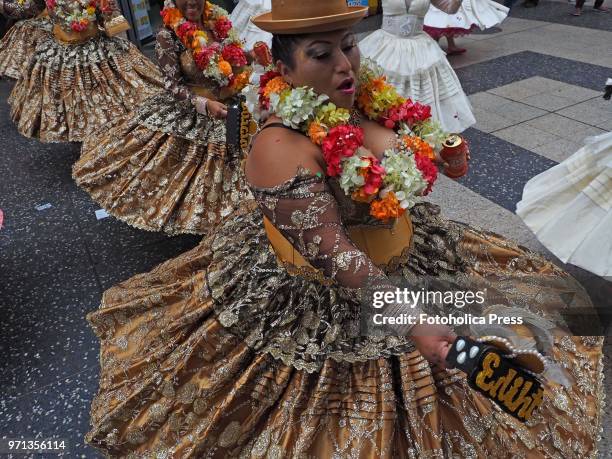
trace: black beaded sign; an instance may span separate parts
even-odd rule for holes
[[[447,363],[451,366],[465,372],[470,386],[495,402],[505,411],[516,418],[524,422],[529,420],[535,410],[543,403],[544,390],[539,380],[534,376],[513,363],[504,353],[494,346],[478,342],[467,337],[458,337],[447,355]]]

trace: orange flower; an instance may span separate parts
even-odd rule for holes
[[[274,78],[268,82],[264,89],[264,96],[269,97],[273,93],[280,93],[284,90],[290,87],[284,80],[281,76],[279,76]]]
[[[230,63],[224,60],[220,60],[218,63],[218,67],[221,72],[227,77],[229,77],[232,73],[232,68]]]
[[[308,135],[313,143],[320,146],[323,140],[327,135],[327,131],[320,123],[312,122],[309,127],[308,131]]]
[[[174,27],[183,16],[178,8],[164,8],[162,11],[162,17],[164,24],[169,26]]]
[[[232,84],[232,89],[239,91],[241,90],[248,84],[251,73],[250,71],[244,71],[237,75]]]
[[[374,195],[368,194],[365,191],[365,187],[360,187],[360,188],[352,193],[351,196],[352,199],[358,202],[362,202],[367,203],[372,202],[374,198]]]
[[[405,136],[401,139],[408,148],[409,148],[416,154],[424,155],[425,156],[432,160],[435,160],[435,154],[433,148],[427,142],[423,140],[419,137],[413,136]]]
[[[193,39],[191,43],[191,47],[195,50],[205,46],[207,43],[207,37],[205,32],[201,30],[198,30],[193,33]]]
[[[404,213],[404,209],[401,208],[398,200],[393,192],[389,192],[383,199],[373,201],[370,206],[370,215],[380,220],[386,220],[399,217]]]

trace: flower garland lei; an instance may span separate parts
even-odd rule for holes
[[[385,151],[381,161],[363,147],[363,128],[349,124],[350,112],[331,103],[326,95],[317,95],[310,87],[291,88],[276,71],[270,70],[261,77],[259,86],[249,86],[243,91],[247,99],[247,106],[257,120],[264,111],[275,114],[289,127],[302,131],[316,144],[321,146],[326,165],[326,174],[331,177],[338,177],[341,188],[356,201],[370,202],[370,214],[377,219],[386,220],[397,217],[416,204],[416,197],[428,195],[437,177],[438,170],[433,161],[435,157],[434,150],[440,149],[446,136],[437,122],[432,119],[430,107],[401,97],[382,75],[381,69],[369,60],[364,60],[361,65],[358,90],[356,99],[359,110],[368,118],[396,131],[397,142],[395,147]]]
[[[211,79],[222,88],[227,87],[235,92],[242,90],[248,83],[251,73],[242,44],[228,17],[228,13],[222,8],[207,1],[204,10],[204,21],[208,22],[215,41],[210,40],[205,31],[201,29],[193,22],[186,19],[178,8],[172,2],[167,2],[161,14],[164,25],[173,30],[187,49],[191,50],[196,65],[203,73],[205,77]]]
[[[65,25],[75,32],[82,32],[86,30],[92,22],[96,21],[96,12],[97,10],[104,14],[109,14],[113,12],[109,1],[101,0],[46,0],[47,9],[51,12],[58,18],[63,21]]]

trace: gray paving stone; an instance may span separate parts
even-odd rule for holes
[[[530,120],[546,114],[546,111],[531,106],[524,103],[510,101],[505,104],[489,108],[488,110],[514,122],[514,123],[518,123]]]
[[[559,139],[551,143],[537,146],[531,151],[557,162],[561,162],[566,159],[581,148],[581,144],[563,139]]]
[[[525,123],[523,123],[494,132],[493,135],[513,144],[528,150],[532,151],[537,147],[541,145],[550,144],[556,141],[557,137],[542,130],[531,127]]]
[[[599,128],[553,113],[551,113],[528,121],[527,120],[526,125],[546,132],[557,136],[568,141],[580,143],[585,137],[599,134],[605,132]]]

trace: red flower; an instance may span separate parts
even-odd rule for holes
[[[431,108],[429,105],[425,105],[418,102],[413,103],[410,101],[406,101],[412,103],[411,110],[411,115],[413,122],[421,122],[431,118]]]
[[[211,45],[201,48],[198,52],[194,53],[194,59],[197,65],[200,70],[204,70],[210,65],[210,61],[219,50],[219,43],[212,43]]]
[[[404,122],[411,126],[418,122],[425,121],[431,117],[431,109],[428,105],[424,105],[417,102],[413,102],[409,99],[400,105],[390,108],[385,115],[382,116],[380,120],[384,126],[390,129],[394,129],[397,127],[399,122]]]
[[[228,34],[232,27],[231,21],[226,17],[221,17],[215,21],[214,30],[215,35],[218,40],[223,40],[227,38]]]
[[[177,28],[176,33],[180,40],[185,44],[190,42],[192,37],[190,36],[197,30],[197,26],[194,23],[189,21],[182,22]]]
[[[109,1],[102,1],[100,7],[99,6],[100,10],[103,14],[111,14],[113,11],[112,7]]]
[[[71,29],[75,32],[82,32],[87,29],[88,25],[88,21],[81,21],[79,22],[75,21],[71,23]]]
[[[330,130],[327,137],[322,141],[322,152],[327,165],[327,174],[330,176],[337,176],[342,172],[341,159],[352,156],[359,147],[363,145],[363,130],[359,127],[348,125],[339,125]]]
[[[424,179],[429,183],[423,193],[423,197],[424,196],[430,193],[435,182],[437,178],[438,172],[437,168],[430,158],[425,155],[420,154],[416,154],[415,157],[416,166],[422,174]]]
[[[247,65],[247,59],[245,54],[242,48],[234,43],[228,45],[223,48],[222,55],[223,59],[229,62],[232,66],[239,67]]]
[[[260,77],[258,95],[259,93],[259,102],[262,109],[267,110],[269,109],[269,98],[264,95],[265,88],[269,81],[282,75],[278,72],[273,70],[269,70]]]
[[[51,10],[55,8],[56,4],[57,6],[56,0],[46,0],[46,4],[47,8]]]

